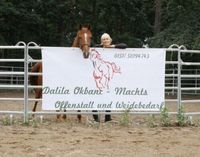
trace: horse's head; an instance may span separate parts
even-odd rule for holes
[[[79,32],[78,30],[77,35],[73,43],[72,47],[80,47],[83,53],[84,58],[88,58],[89,56],[89,51],[91,43],[92,34],[91,32],[90,25],[80,25],[79,28]]]

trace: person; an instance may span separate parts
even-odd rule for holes
[[[123,43],[116,44],[112,44],[112,39],[108,33],[103,33],[101,37],[101,44],[95,46],[95,47],[110,48],[119,48],[124,49],[128,47],[127,44]]]
[[[112,39],[108,33],[103,33],[101,37],[101,44],[96,45],[95,47],[110,48],[115,48],[124,49],[128,47],[127,44],[123,43],[116,44],[112,44]],[[111,120],[111,116],[110,114],[106,114],[105,117],[105,122],[111,121],[112,119]],[[99,117],[97,114],[93,114],[94,121],[99,122],[100,122]],[[106,112],[111,112],[111,110],[106,110]],[[97,110],[93,110],[93,112],[97,112]]]

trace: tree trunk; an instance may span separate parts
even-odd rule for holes
[[[155,15],[154,30],[154,35],[158,34],[160,32],[161,28],[161,8],[162,10],[161,5],[161,1],[163,0],[155,0]]]

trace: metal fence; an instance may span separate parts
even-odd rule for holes
[[[183,103],[195,103],[200,102],[200,99],[183,100],[182,97],[183,94],[198,95],[200,90],[200,83],[199,85],[200,77],[200,62],[185,61],[182,59],[182,55],[187,54],[200,54],[200,50],[188,50],[183,46],[179,46],[175,44],[170,46],[170,47],[166,49],[166,53],[170,53],[170,58],[166,60],[165,88],[165,93],[170,95],[174,95],[177,97],[174,99],[165,99],[165,102],[175,102],[177,105],[177,112],[170,112],[170,114],[177,114],[180,108]],[[40,62],[42,61],[37,59],[32,59],[29,55],[30,50],[41,50],[40,46],[33,42],[30,42],[27,44],[23,42],[19,42],[14,46],[0,46],[0,50],[9,49],[15,50],[20,49],[23,53],[24,58],[10,59],[1,58],[0,63],[15,62],[23,64],[23,67],[7,66],[0,66],[0,90],[17,89],[23,90],[23,97],[19,98],[0,97],[0,102],[5,101],[23,101],[23,111],[12,111],[8,110],[0,111],[0,114],[21,114],[24,118],[24,122],[27,122],[29,115],[34,113],[29,110],[29,106],[30,102],[38,100],[38,101],[42,101],[39,99],[29,98],[29,93],[30,89],[37,88],[41,88],[41,86],[33,86],[29,85],[28,77],[31,75],[43,75],[39,73],[31,73],[29,69],[29,63]],[[50,114],[66,114],[66,112],[44,111],[38,111],[33,114],[41,115]],[[90,111],[77,112],[67,112],[67,114],[95,114]],[[132,114],[158,114],[161,112],[129,112]],[[187,112],[186,115],[193,115],[200,114],[200,112]],[[125,112],[117,112],[113,111],[108,114],[121,114]],[[105,114],[105,112],[101,112],[101,114]],[[193,66],[193,68],[189,67]]]

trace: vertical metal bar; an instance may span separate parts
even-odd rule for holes
[[[12,73],[11,77],[11,81],[10,82],[12,86],[14,83],[13,79],[14,80],[13,78],[14,76]],[[14,71],[14,67],[12,65],[11,70],[13,73]]]
[[[172,87],[175,87],[175,78],[174,73],[175,75],[175,69],[171,69],[173,70],[172,74],[173,74],[172,80],[173,78],[172,83]],[[174,96],[175,92],[174,89],[172,89],[172,93]]]
[[[32,49],[28,46],[34,45],[36,47],[40,47],[34,42],[29,42],[26,46],[25,57],[25,61],[24,66],[25,70],[23,71],[25,71],[24,82],[24,102],[25,100],[24,105],[25,105],[24,108],[24,121],[25,123],[28,122],[29,111],[27,110],[29,110],[28,106],[29,106],[28,102],[29,102],[28,85],[28,74],[29,58],[30,58],[29,53],[29,49]]]
[[[195,88],[197,88],[198,86],[198,79],[199,78],[195,77]],[[196,68],[195,71],[195,75],[198,75],[198,72]],[[195,94],[197,94],[197,90],[195,89]]]
[[[177,106],[177,113],[180,109],[181,105],[181,66],[182,62],[181,57],[181,51],[179,47],[178,54],[178,87],[177,98],[178,96],[177,101],[178,99]]]
[[[24,52],[24,123],[27,123],[28,121],[28,47],[26,44]]]

